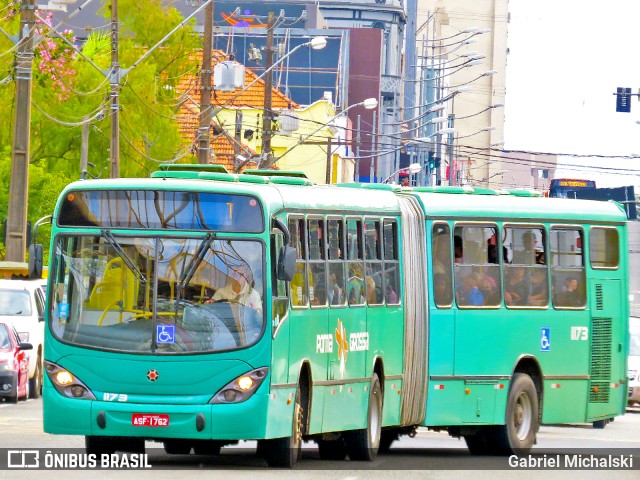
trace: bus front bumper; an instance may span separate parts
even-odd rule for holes
[[[290,393],[282,391],[277,394],[255,394],[244,402],[233,404],[148,404],[74,399],[61,395],[46,381],[43,390],[44,416],[44,431],[48,433],[101,436],[138,437],[149,439],[177,438],[210,440],[243,440],[273,438],[287,436],[291,429],[293,406],[288,400]]]

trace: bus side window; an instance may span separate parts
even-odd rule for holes
[[[438,308],[447,308],[451,306],[453,302],[452,277],[452,258],[450,229],[448,224],[439,224],[433,224],[432,235],[432,263],[433,285],[434,302]]]
[[[366,220],[364,236],[365,238],[365,286],[367,303],[371,305],[380,305],[384,303],[383,287],[382,264],[382,256],[380,238],[380,220]]]
[[[619,240],[618,231],[614,228],[592,227],[589,233],[589,256],[592,269],[613,269],[618,268],[620,256]]]
[[[455,268],[455,284],[456,300],[459,307],[475,308],[484,307],[499,307],[501,303],[501,290],[500,267],[497,262],[498,236],[498,228],[494,225],[470,225],[466,226],[456,226],[453,236],[462,239],[455,242],[462,245],[462,252],[457,253]]]
[[[395,305],[400,303],[399,263],[398,258],[398,233],[397,222],[394,220],[384,220],[383,225],[383,251],[385,282],[385,300],[387,304]]]
[[[552,286],[554,307],[563,308],[583,308],[586,304],[586,284],[583,249],[583,230],[579,228],[556,227],[551,229],[550,239],[551,251]]]
[[[504,227],[504,238],[512,259],[510,263],[504,265],[504,280],[505,302],[508,307],[547,307],[549,300],[549,281],[548,268],[546,262],[546,239],[545,230],[542,226],[538,227],[522,226]]]
[[[343,306],[346,304],[347,294],[345,278],[346,270],[345,255],[345,236],[344,223],[342,219],[329,219],[327,222],[328,227],[327,231],[328,235],[328,286],[327,295],[328,303],[333,306]]]
[[[284,238],[281,230],[275,230],[271,235],[271,258],[272,270],[271,274],[272,282],[272,324],[275,329],[287,312],[289,299],[288,300],[287,282],[278,279],[276,273],[276,268],[278,261],[278,255],[284,243]]]
[[[296,267],[294,276],[290,283],[291,297],[291,302],[292,306],[306,306],[308,301],[308,296],[306,276],[306,244],[305,223],[303,218],[290,218],[288,224],[289,231],[291,236],[291,245],[296,249],[297,253]]]
[[[365,288],[362,241],[362,221],[354,219],[347,219],[347,246],[348,268],[347,295],[349,305],[363,305],[365,302]]]
[[[325,262],[326,256],[326,249],[324,227],[324,220],[320,219],[309,219],[307,224],[309,251],[309,296],[311,305],[316,306],[322,306],[326,305],[327,296],[326,281],[326,266]]]

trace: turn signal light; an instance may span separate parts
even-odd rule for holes
[[[93,394],[86,386],[69,371],[54,363],[45,361],[44,364],[47,375],[57,392],[62,395],[71,398],[97,400]]]

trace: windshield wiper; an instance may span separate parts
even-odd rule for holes
[[[104,229],[102,231],[103,236],[116,251],[126,265],[133,273],[138,280],[142,283],[146,284],[147,281],[143,273],[142,273],[116,240],[113,236],[110,230]]]
[[[191,279],[195,274],[197,269],[204,258],[208,249],[215,237],[215,233],[208,233],[204,239],[203,239],[194,255],[182,273],[178,283],[178,288],[184,289]]]

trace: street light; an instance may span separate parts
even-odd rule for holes
[[[297,143],[290,147],[272,161],[269,165],[265,165],[263,168],[268,167],[272,164],[274,164],[285,155],[290,152],[298,146],[306,142],[310,138],[333,122],[336,119],[351,109],[356,107],[361,106],[368,110],[376,109],[378,105],[378,100],[375,98],[368,98],[358,103],[352,104],[331,118],[311,133],[300,139]]]
[[[409,167],[399,169],[392,174],[383,181],[380,183],[386,183],[390,180],[396,175],[402,172],[406,172],[410,175],[416,174],[422,170],[422,166],[418,163],[413,163],[408,166]]]
[[[234,102],[239,96],[250,88],[260,80],[273,69],[298,50],[304,47],[310,47],[314,50],[320,50],[326,47],[327,43],[326,37],[322,36],[316,36],[309,41],[296,46],[282,56],[251,82],[230,99],[226,101],[223,105],[219,107],[215,110],[213,115],[216,115],[227,106]]]
[[[481,133],[495,130],[497,128],[494,126],[491,126],[483,128],[475,132],[464,136],[457,137],[457,141],[458,140],[474,136]]]

